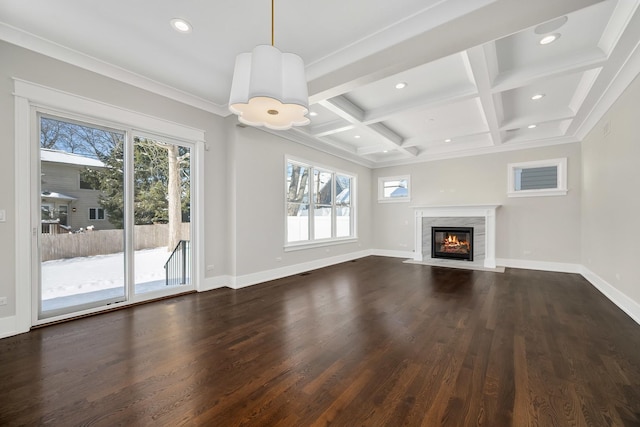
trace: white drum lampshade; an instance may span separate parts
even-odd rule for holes
[[[270,129],[279,130],[289,129],[293,126],[302,126],[307,124],[311,121],[306,116],[308,112],[308,91],[303,61],[299,56],[291,53],[283,53],[273,46],[265,45],[259,45],[250,53],[243,53],[237,56],[235,66],[229,102],[229,110],[239,116],[239,121],[250,126],[264,126]]]

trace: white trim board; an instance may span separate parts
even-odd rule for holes
[[[497,258],[496,263],[501,266],[512,268],[536,270],[556,272],[573,273],[580,274],[582,270],[582,265],[570,263],[562,263],[543,261],[530,260]]]
[[[290,276],[313,270],[338,264],[365,257],[372,255],[372,250],[365,250],[356,252],[325,258],[302,263],[264,271],[239,276],[235,276],[231,288],[238,289]]]
[[[7,317],[0,318],[0,339],[5,338],[23,333],[29,332],[29,329],[25,330],[20,326],[22,326],[16,315]]]
[[[600,292],[614,304],[640,325],[640,304],[636,302],[625,294],[610,284],[605,280],[584,266],[581,266],[580,274],[596,288]]]
[[[388,257],[401,258],[413,258],[415,252],[411,251],[401,251],[391,250],[377,249],[373,249],[371,255],[378,256]]]
[[[503,273],[505,272],[505,267],[501,266],[497,266],[492,268],[486,267],[481,263],[462,261],[457,261],[445,259],[441,260],[437,259],[432,259],[421,261],[416,261],[412,259],[409,259],[403,262],[410,264],[415,264],[436,267],[450,268],[468,270],[472,270],[492,272]]]
[[[221,276],[208,277],[204,278],[202,287],[198,289],[198,292],[204,292],[222,288],[226,287],[228,288],[232,288],[231,284],[232,284],[234,280],[233,276],[229,275],[219,275]]]

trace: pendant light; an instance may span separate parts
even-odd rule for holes
[[[303,60],[298,55],[282,52],[274,46],[274,0],[272,0],[271,45],[260,45],[255,47],[251,53],[242,53],[237,56],[235,66],[229,102],[229,109],[232,113],[237,114],[240,122],[252,126],[264,126],[270,129],[279,130],[289,129],[293,126],[302,126],[307,124],[311,121],[306,116],[308,112],[308,91]]]

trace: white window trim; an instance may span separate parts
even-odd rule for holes
[[[507,197],[527,197],[550,196],[559,196],[566,195],[568,191],[567,186],[567,158],[558,158],[552,159],[526,162],[512,163],[508,164],[508,178]],[[553,189],[521,190],[515,190],[515,169],[521,169],[543,167],[549,167],[551,166],[557,167],[557,187]]]
[[[411,202],[411,182],[410,175],[401,175],[403,176],[398,176],[378,177],[378,203],[386,203]],[[389,181],[398,181],[401,180],[407,180],[407,196],[399,197],[384,197],[384,182]]]
[[[341,170],[337,168],[309,161],[295,156],[285,155],[283,171],[284,187],[284,251],[286,252],[355,242],[358,240],[357,231],[357,210],[356,206],[357,194],[357,174]],[[287,166],[290,161],[312,169],[330,172],[336,175],[346,176],[351,178],[351,182],[350,197],[351,201],[350,208],[351,221],[350,222],[351,232],[350,236],[313,239],[313,216],[309,215],[309,239],[300,241],[288,242],[288,218],[286,213],[288,208],[287,191]],[[309,188],[310,188],[309,201],[310,209],[313,204],[313,176],[310,175]],[[332,221],[332,235],[334,235],[336,226],[335,221]],[[333,187],[334,199],[335,199],[336,193],[335,188],[336,180],[334,180]],[[335,200],[334,201],[332,214],[335,220]]]
[[[107,220],[107,217],[105,209],[101,207],[89,207],[88,210],[88,220],[91,221],[102,221]],[[95,214],[96,218],[92,219],[91,218],[91,209],[95,210]],[[102,214],[103,218],[99,218],[99,211],[102,210]]]

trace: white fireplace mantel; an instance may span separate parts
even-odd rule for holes
[[[422,262],[424,258],[422,251],[423,241],[422,218],[427,217],[484,217],[486,230],[484,267],[489,268],[496,268],[496,258],[495,254],[496,234],[495,216],[497,208],[501,206],[497,204],[487,204],[485,205],[455,205],[433,206],[411,206],[415,211],[415,242],[414,261]]]

